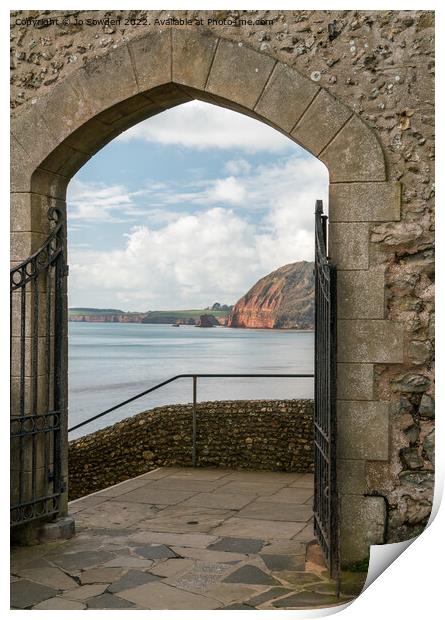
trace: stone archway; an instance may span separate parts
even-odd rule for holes
[[[366,496],[365,468],[366,462],[386,462],[389,457],[389,402],[380,400],[374,388],[374,364],[401,364],[404,350],[402,325],[386,318],[384,268],[369,243],[371,223],[400,220],[400,188],[398,183],[388,182],[383,151],[376,136],[354,113],[313,81],[272,57],[199,28],[193,30],[174,28],[132,39],[73,72],[46,95],[27,105],[12,123],[12,150],[11,163],[12,215],[11,258],[14,263],[25,259],[42,245],[47,233],[46,212],[51,205],[65,209],[66,187],[72,176],[99,149],[127,128],[161,111],[193,99],[201,99],[254,117],[270,125],[301,145],[326,164],[330,175],[330,229],[329,252],[338,269],[338,394],[339,490],[341,497],[341,552],[344,562],[360,561],[367,555],[369,545],[383,542],[386,516],[385,498]],[[67,433],[64,428],[63,462],[66,474]],[[66,332],[63,347],[66,356],[67,342]]]

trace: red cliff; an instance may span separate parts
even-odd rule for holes
[[[262,278],[236,303],[228,318],[227,327],[261,328],[283,328],[314,329],[314,262],[301,261],[284,266]]]

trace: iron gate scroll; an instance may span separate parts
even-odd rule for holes
[[[317,199],[315,215],[315,387],[314,456],[315,466],[314,499],[314,527],[315,533],[326,560],[331,578],[336,579],[338,594],[340,573],[339,569],[338,506],[336,471],[336,299],[336,269],[327,256],[327,216],[323,214],[323,202]]]
[[[11,399],[10,437],[11,443],[11,526],[56,514],[59,510],[60,496],[64,489],[61,477],[61,421],[63,413],[62,373],[64,361],[62,353],[64,278],[67,272],[65,257],[65,231],[63,215],[57,208],[50,208],[48,214],[52,230],[40,249],[10,271]]]

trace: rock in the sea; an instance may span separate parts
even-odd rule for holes
[[[314,329],[314,262],[301,261],[284,266],[262,278],[236,303],[228,318],[227,325],[231,327],[258,328],[285,328]]]
[[[214,327],[215,325],[219,325],[219,324],[218,320],[212,315],[204,314],[199,317],[195,324],[196,327]]]

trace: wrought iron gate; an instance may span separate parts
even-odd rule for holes
[[[337,595],[339,591],[339,579],[338,502],[336,472],[336,316],[336,269],[327,256],[327,216],[323,214],[323,202],[317,199],[315,215],[315,419],[314,424],[315,464],[314,525],[315,533],[326,560],[331,577],[337,581]]]
[[[17,525],[58,513],[62,490],[60,448],[63,408],[63,369],[64,359],[62,351],[64,278],[67,272],[65,260],[65,229],[61,211],[52,207],[48,214],[51,226],[51,232],[39,250],[11,270],[10,276],[11,358],[11,525]]]

